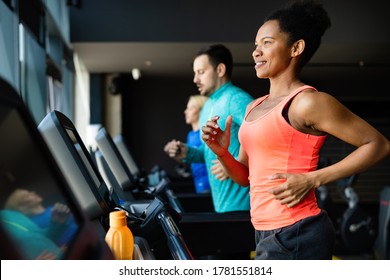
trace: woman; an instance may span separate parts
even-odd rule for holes
[[[320,186],[364,171],[389,155],[390,145],[387,139],[365,121],[354,114],[329,94],[317,91],[314,87],[304,84],[299,78],[300,71],[318,49],[323,34],[330,26],[330,19],[321,5],[311,1],[298,1],[285,8],[272,13],[258,30],[253,53],[257,78],[269,79],[270,85],[269,94],[255,100],[247,107],[246,116],[239,132],[241,147],[237,160],[228,153],[231,118],[227,119],[224,132],[218,126],[218,116],[213,117],[202,129],[202,138],[217,156],[233,180],[243,186],[250,185],[251,203],[251,214],[256,236],[256,259],[331,259],[335,240],[334,228],[326,213],[319,208],[313,191]],[[317,170],[319,152],[328,134],[332,135],[358,148],[337,163]]]
[[[201,141],[199,125],[199,118],[200,112],[205,102],[207,101],[208,97],[201,95],[193,95],[189,97],[186,108],[184,112],[186,124],[191,125],[192,129],[188,132],[186,142],[187,145],[193,147],[198,147],[201,145]],[[191,163],[191,174],[193,178],[195,189],[197,193],[210,193],[210,187],[206,165],[203,163]],[[170,142],[163,149],[168,153]],[[176,142],[175,140],[172,141]],[[180,160],[177,161],[181,162]]]
[[[202,108],[207,99],[207,96],[197,95],[192,95],[189,99],[186,108],[184,112],[186,124],[191,125],[192,129],[188,133],[186,142],[188,146],[197,147],[201,145],[200,131],[199,126],[199,115]],[[206,193],[210,192],[210,188],[206,166],[204,163],[191,163],[191,173],[194,181],[195,187],[197,193]]]

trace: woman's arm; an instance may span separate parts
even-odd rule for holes
[[[292,126],[297,129],[305,133],[317,135],[325,133],[334,136],[343,141],[356,147],[354,151],[340,161],[327,167],[311,172],[304,174],[276,174],[270,179],[286,179],[286,182],[271,191],[282,204],[286,204],[291,207],[297,204],[307,193],[311,189],[364,171],[373,166],[390,154],[390,143],[383,135],[363,119],[354,114],[333,97],[325,93],[302,92],[293,101],[289,109],[289,118]]]
[[[232,122],[232,116],[227,116],[226,122],[225,131],[221,130],[218,124],[219,116],[214,116],[202,128],[202,138],[205,143],[216,155],[218,159],[221,163],[227,172],[230,178],[237,183],[242,186],[249,186],[249,181],[248,179],[249,173],[247,161],[247,156],[244,150],[240,147],[239,155],[237,160],[232,156],[228,150],[230,142],[230,133]]]

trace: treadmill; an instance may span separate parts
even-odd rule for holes
[[[105,231],[100,235],[103,239],[107,230],[108,230],[109,222],[108,218],[111,211],[124,209],[119,203],[118,195],[114,189],[109,189],[107,185],[96,166],[75,127],[71,120],[59,111],[52,111],[46,115],[39,125],[38,128],[45,140],[66,178],[70,183],[72,189],[87,215],[97,226],[102,226]],[[162,241],[166,241],[169,252],[163,255],[166,258],[192,259],[192,256],[187,247],[181,234],[175,226],[175,221],[172,217],[175,213],[156,200],[149,200],[142,213],[138,213],[128,212],[128,225],[132,231],[135,238],[135,252],[142,253],[134,258],[151,259],[159,258],[155,255],[166,246],[161,246]],[[153,249],[152,245],[158,239],[161,249]],[[150,232],[146,232],[144,228],[148,228]]]
[[[0,184],[0,250],[1,259],[22,260],[49,259],[113,259],[113,256],[106,243],[100,240],[97,231],[85,214],[73,191],[65,178],[41,135],[29,110],[25,105],[18,92],[7,82],[0,78]],[[41,204],[45,209],[44,213],[39,213],[40,223],[27,208],[33,196],[36,202],[38,195],[42,200]],[[61,213],[63,219],[59,220],[52,215],[55,203],[61,203],[68,208],[69,212]],[[48,224],[43,223],[43,219]]]
[[[186,211],[186,201],[179,197],[169,186],[169,181],[166,177],[160,179],[166,183],[164,187],[154,193],[170,204],[173,209],[180,214],[181,218],[177,225],[183,235],[190,250],[195,257],[200,257],[208,255],[233,254],[236,253],[248,253],[255,250],[254,229],[250,219],[250,215],[249,211],[243,211],[223,213],[217,213],[208,209],[197,208],[196,211]],[[107,163],[105,167],[111,169],[111,174],[116,178],[116,183],[125,191],[130,191],[134,193],[139,193],[143,191],[137,188],[137,184],[128,189],[128,181],[134,181],[130,169],[126,166],[125,161],[108,132],[103,126],[98,132],[95,138],[98,147]],[[110,170],[102,171],[109,174]],[[126,181],[126,185],[121,183]],[[196,201],[196,196],[192,197]],[[186,199],[191,200],[191,198]]]

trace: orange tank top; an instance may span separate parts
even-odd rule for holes
[[[291,208],[281,204],[279,201],[274,199],[273,195],[268,193],[268,190],[281,184],[282,180],[270,180],[267,178],[276,173],[303,173],[316,170],[319,158],[319,151],[325,140],[326,136],[316,136],[303,133],[293,128],[286,120],[283,116],[283,110],[295,96],[305,89],[315,89],[310,86],[302,86],[293,92],[271,110],[254,121],[247,121],[246,118],[248,114],[268,96],[264,96],[255,101],[253,105],[248,112],[239,131],[239,139],[242,146],[248,155],[250,190],[251,208],[251,218],[253,226],[257,230],[272,230],[290,225],[304,218],[318,214],[320,211],[317,204],[315,196],[314,189],[310,191],[304,199],[297,205]]]

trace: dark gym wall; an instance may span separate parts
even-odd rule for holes
[[[91,124],[97,124],[102,123],[103,117],[103,101],[102,99],[104,87],[104,75],[100,74],[91,74],[90,77],[90,105],[91,111],[90,120]]]

